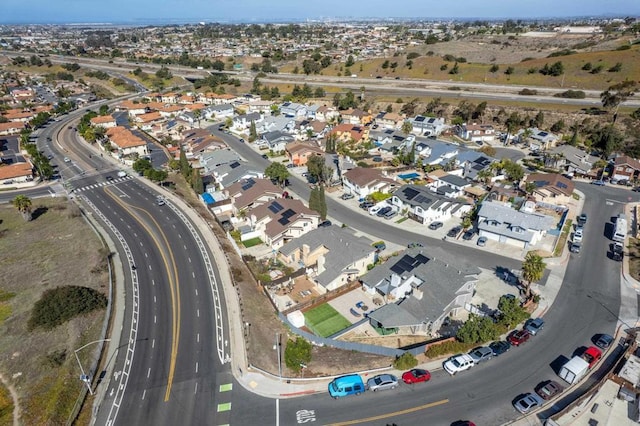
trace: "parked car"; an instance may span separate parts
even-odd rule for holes
[[[463,240],[468,241],[474,238],[475,232],[475,231],[471,229],[464,232],[462,239],[463,237]]]
[[[443,223],[439,221],[435,221],[435,222],[430,223],[429,228],[431,230],[436,230],[442,227],[443,225]]]
[[[359,206],[360,208],[365,210],[369,209],[369,208],[374,206],[374,203],[367,201],[360,203]]]
[[[355,198],[354,197],[354,195],[350,193],[344,193],[340,198],[343,200],[347,200]]]
[[[482,236],[478,238],[477,243],[478,246],[482,247],[486,246],[486,241],[487,243],[488,238],[484,236]]]
[[[610,335],[606,334],[601,334],[598,338],[595,343],[598,347],[604,350],[608,349],[611,345],[613,343],[614,339],[615,338]]]
[[[421,243],[417,242],[412,242],[407,245],[407,246],[409,249],[414,248],[418,248],[423,247],[425,246]]]
[[[599,186],[604,186],[605,184],[606,183],[602,180],[595,180],[591,182],[591,184]]]
[[[457,238],[461,231],[462,231],[462,227],[461,226],[457,226],[453,228],[447,233],[447,237],[453,238]]]
[[[367,382],[368,389],[374,392],[380,390],[395,389],[398,385],[398,379],[394,376],[390,374],[381,374],[370,378]]]
[[[573,238],[573,242],[579,243],[582,242],[583,237],[583,233],[582,228],[578,228],[574,231]]]
[[[393,218],[398,215],[398,212],[396,210],[392,209],[391,210],[384,214],[383,217],[388,220],[392,219]]]
[[[412,384],[422,382],[426,382],[430,380],[431,376],[430,372],[426,370],[422,369],[413,369],[403,373],[402,380],[407,384]]]
[[[382,207],[381,209],[376,212],[376,214],[378,217],[382,217],[384,216],[391,211],[392,211],[392,208],[390,207]]]
[[[457,372],[464,371],[474,366],[474,362],[472,358],[467,354],[459,354],[451,357],[446,361],[444,362],[443,367],[450,375],[455,375]]]
[[[530,339],[531,335],[529,331],[525,329],[521,330],[515,330],[511,332],[508,336],[507,341],[513,346],[519,346],[524,343],[525,343]]]
[[[492,351],[494,356],[498,356],[508,351],[510,351],[509,350],[511,346],[509,342],[505,341],[496,341],[489,344],[489,347]]]
[[[66,157],[64,157],[64,162],[67,163],[71,161],[70,158]]]
[[[468,353],[473,360],[475,365],[476,365],[482,362],[490,360],[493,356],[493,351],[489,347],[485,347],[481,346],[474,349]]]
[[[537,335],[539,331],[543,329],[544,325],[544,320],[541,318],[536,318],[534,319],[528,319],[525,323],[525,324],[524,328],[528,331],[533,335]]]
[[[572,241],[569,246],[569,248],[570,252],[575,253],[580,253],[581,249],[581,243],[575,242]]]
[[[561,385],[556,382],[551,380],[546,380],[548,381],[541,382],[535,389],[536,394],[545,400],[549,400],[559,393],[564,389]]]
[[[268,161],[269,158],[267,154],[263,154],[260,156],[264,159],[267,159]]]
[[[516,410],[523,414],[527,414],[528,413],[537,407],[542,405],[542,400],[536,395],[531,393],[527,393],[522,396],[514,401],[513,405]]]
[[[332,222],[330,220],[326,220],[318,224],[318,227],[328,227],[332,225]]]
[[[582,354],[582,358],[589,363],[589,368],[591,369],[601,358],[602,357],[602,353],[600,349],[599,349],[594,346],[590,346],[590,347],[586,349],[584,353]]]
[[[379,242],[377,243],[376,243],[372,246],[378,251],[382,251],[386,249],[386,244],[383,242]]]
[[[586,213],[582,213],[577,219],[577,222],[579,226],[584,227],[584,226],[587,222],[587,215]]]

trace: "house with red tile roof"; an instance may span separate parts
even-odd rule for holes
[[[25,123],[29,121],[35,117],[34,113],[30,111],[21,111],[19,112],[15,112],[3,114],[3,117],[12,122],[21,122]]]
[[[614,161],[613,170],[611,178],[618,180],[624,180],[631,181],[637,179],[640,174],[640,161],[637,160],[629,156],[623,155],[617,157]]]
[[[293,143],[285,145],[285,154],[289,159],[290,163],[296,166],[301,166],[306,165],[309,159],[313,156],[323,156],[325,155],[324,151],[320,148],[314,145],[307,143]]]
[[[353,141],[357,143],[364,142],[368,141],[369,137],[369,129],[362,126],[343,123],[336,126],[328,132],[329,135],[335,135],[338,141],[347,143]]]
[[[0,136],[4,136],[8,135],[19,134],[25,127],[25,122],[20,121],[14,122],[8,121],[10,122],[0,123]]]
[[[110,115],[106,115],[104,116],[98,116],[91,119],[90,121],[92,126],[100,126],[105,128],[111,128],[117,126],[115,118]]]
[[[130,117],[134,117],[135,115],[142,114],[149,112],[149,108],[148,104],[130,100],[124,100],[116,106],[116,111],[127,111]]]
[[[127,128],[121,126],[117,126],[112,128],[107,129],[106,135],[112,148],[116,149],[118,158],[128,157],[135,153],[141,156],[148,154],[147,144],[146,141],[135,135]]]
[[[0,183],[4,188],[15,187],[17,188],[31,186],[34,184],[34,178],[33,167],[30,162],[18,162],[20,163],[8,164],[0,164]]]

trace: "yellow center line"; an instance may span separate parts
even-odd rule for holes
[[[344,426],[351,425],[379,420],[402,415],[418,411],[437,406],[448,403],[449,401],[447,398],[442,400],[438,401],[415,407],[390,413],[366,418],[331,424],[330,426]]]
[[[103,188],[106,193],[118,204],[122,206],[125,210],[131,211],[131,209],[137,210],[144,213],[155,225],[164,242],[171,261],[172,268],[170,268],[167,259],[160,243],[152,231],[138,216],[131,214],[131,217],[139,223],[144,228],[160,250],[159,251],[166,269],[170,287],[171,294],[172,314],[172,345],[169,370],[164,402],[169,400],[175,369],[179,341],[180,319],[180,301],[179,282],[176,262],[173,252],[165,234],[162,232],[162,228],[147,210],[125,203],[108,188]]]

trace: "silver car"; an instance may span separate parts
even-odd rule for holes
[[[476,365],[484,361],[490,360],[493,356],[493,352],[491,348],[487,347],[478,347],[469,352],[469,355],[473,360]]]
[[[542,405],[542,400],[537,394],[527,393],[513,402],[514,408],[523,414],[527,414],[529,412]]]
[[[371,378],[367,382],[368,389],[374,392],[380,390],[395,389],[399,384],[398,380],[394,375],[388,374],[381,374]]]

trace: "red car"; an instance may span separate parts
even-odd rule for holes
[[[512,346],[519,346],[529,340],[532,334],[527,330],[514,330],[509,334],[507,339]]]
[[[602,356],[602,352],[597,348],[595,346],[591,346],[582,354],[582,358],[589,363],[589,367],[590,369],[600,360]]]
[[[431,377],[431,375],[429,371],[422,369],[413,369],[402,374],[402,379],[406,384],[410,384],[429,381]]]

